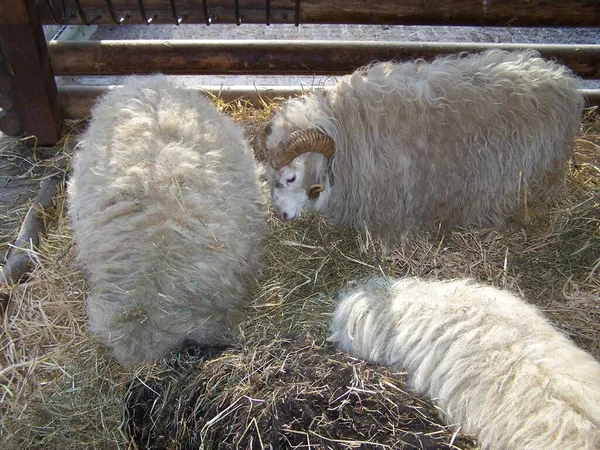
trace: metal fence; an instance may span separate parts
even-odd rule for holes
[[[600,45],[407,42],[345,41],[201,40],[153,41],[54,41],[47,45],[42,30],[43,24],[111,24],[123,27],[136,24],[197,24],[201,25],[226,24],[258,24],[275,27],[279,24],[331,24],[477,26],[600,27],[600,2],[585,0],[507,0],[500,2],[473,0],[375,0],[367,2],[359,0],[78,0],[0,0],[0,131],[10,135],[35,135],[38,143],[50,146],[61,138],[61,120],[65,117],[85,117],[93,101],[103,90],[90,86],[56,86],[55,76],[95,76],[158,72],[183,75],[267,74],[272,75],[334,75],[348,73],[375,60],[403,60],[416,57],[431,58],[438,54],[501,48],[511,49],[534,48],[544,56],[564,63],[584,79],[600,79]],[[290,95],[296,93],[288,87],[243,91],[233,87],[224,94],[247,97]],[[589,104],[600,104],[600,90],[587,90],[586,94]]]

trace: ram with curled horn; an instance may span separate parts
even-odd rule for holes
[[[480,54],[439,57],[430,62],[378,63],[360,69],[346,77],[329,90],[309,93],[288,101],[267,126],[263,142],[270,159],[269,179],[273,204],[278,218],[292,221],[308,211],[316,212],[334,225],[367,229],[389,242],[400,240],[420,230],[472,226],[500,227],[549,201],[564,183],[575,134],[579,127],[583,103],[578,80],[567,67],[540,58],[533,50],[517,52],[491,50]]]
[[[296,158],[307,153],[314,153],[322,155],[329,160],[335,155],[335,144],[332,138],[316,129],[304,129],[295,131],[280,141],[269,155],[270,164],[273,169],[278,170],[291,164]],[[307,185],[305,191],[306,195],[309,200],[316,200],[325,189],[324,184],[313,184]],[[284,220],[288,219],[284,210],[276,210],[277,216]]]

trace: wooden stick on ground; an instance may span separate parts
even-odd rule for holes
[[[10,295],[7,291],[6,287],[18,282],[24,277],[31,268],[32,262],[31,251],[37,247],[40,241],[40,237],[45,231],[45,211],[52,207],[54,196],[64,177],[64,172],[61,171],[43,180],[39,190],[22,224],[17,238],[13,246],[8,253],[7,259],[0,273],[0,315],[5,311],[9,301]]]

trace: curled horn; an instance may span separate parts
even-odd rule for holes
[[[268,150],[266,145],[267,137],[271,131],[271,123],[266,124],[255,136],[254,145],[256,151],[260,158],[260,161],[265,161],[270,159]]]
[[[289,164],[298,156],[304,153],[311,152],[320,153],[330,159],[335,153],[335,142],[331,137],[316,129],[311,128],[299,130],[292,133],[280,141],[273,150],[270,156],[271,166],[275,169],[279,169]]]

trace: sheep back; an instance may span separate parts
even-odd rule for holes
[[[206,345],[222,345],[230,339],[232,329],[238,322],[254,281],[263,264],[263,249],[266,236],[266,210],[255,161],[239,127],[218,112],[203,95],[178,88],[161,74],[147,77],[131,77],[122,87],[107,94],[93,108],[90,125],[74,158],[71,178],[68,185],[69,213],[75,239],[78,260],[87,272],[90,292],[87,301],[90,331],[112,349],[116,359],[127,366],[155,359],[187,339]]]
[[[357,357],[407,371],[411,387],[420,393],[428,395],[447,413],[449,421],[478,437],[483,449],[500,449],[591,450],[600,448],[600,364],[590,355],[578,348],[551,325],[537,309],[511,293],[464,280],[444,282],[411,279],[397,280],[372,279],[344,293],[334,314],[330,338],[342,349]]]
[[[419,60],[402,63],[377,63],[358,70],[338,83],[330,92],[311,93],[287,102],[274,119],[267,144],[270,149],[285,136],[298,129],[315,127],[331,136],[337,145],[330,169],[334,184],[327,201],[316,202],[315,210],[333,224],[358,228],[366,227],[379,236],[410,235],[413,231],[461,226],[488,226],[500,228],[512,220],[521,220],[525,213],[543,209],[563,186],[574,139],[581,118],[583,99],[578,89],[579,81],[567,67],[542,59],[535,51],[515,52],[492,50],[480,54],[439,57],[430,62]]]

